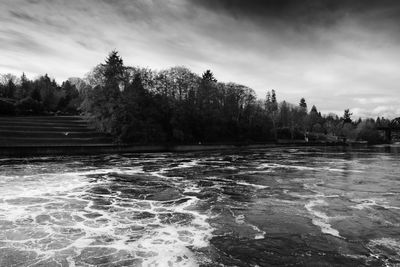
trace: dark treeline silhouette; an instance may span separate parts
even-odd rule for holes
[[[218,82],[210,70],[205,71],[201,77],[184,67],[174,67],[166,70],[158,71],[143,68],[124,66],[122,58],[113,50],[103,64],[98,64],[84,79],[71,78],[59,85],[46,75],[30,80],[23,74],[19,79],[11,75],[3,75],[0,85],[0,115],[77,114],[85,114],[97,129],[114,136],[116,142],[149,144],[154,143],[204,143],[227,142],[265,142],[281,139],[320,141],[335,141],[340,137],[355,140],[363,140],[373,143],[383,142],[383,136],[376,128],[389,122],[383,118],[359,120],[353,121],[349,109],[345,110],[342,118],[334,114],[322,115],[313,105],[309,112],[305,98],[295,105],[284,101],[278,102],[275,90],[267,91],[265,99],[258,99],[251,88],[239,84]]]
[[[49,78],[47,74],[34,80],[29,80],[23,73],[20,79],[10,74],[6,75],[2,75],[2,80],[0,84],[0,114],[5,115],[27,115],[62,114],[77,114],[79,106],[83,100],[75,85],[68,81],[63,82],[61,86],[57,84],[55,80]]]

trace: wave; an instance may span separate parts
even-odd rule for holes
[[[110,254],[126,253],[127,257],[139,260],[145,265],[178,265],[195,266],[199,263],[193,250],[208,246],[214,230],[207,221],[210,216],[196,210],[199,199],[190,195],[180,199],[175,199],[172,204],[168,201],[157,201],[122,197],[118,191],[108,191],[112,188],[118,186],[118,182],[106,174],[132,174],[142,173],[142,168],[107,168],[95,170],[85,170],[59,174],[50,174],[27,176],[21,176],[14,180],[14,187],[8,182],[8,186],[0,189],[1,193],[9,192],[0,196],[0,227],[4,224],[10,225],[10,229],[5,230],[0,236],[0,246],[17,251],[28,251],[37,254],[37,259],[53,258],[61,254],[67,255],[71,264],[80,265],[88,264],[89,258],[101,260],[103,250]],[[140,186],[136,187],[135,182],[120,184],[125,189],[140,190]],[[194,185],[183,192],[197,192],[201,190]],[[94,180],[89,177],[100,174],[105,174],[101,179]],[[93,191],[94,186],[97,191]]]
[[[338,230],[334,229],[330,223],[331,217],[327,216],[326,214],[315,209],[314,208],[314,207],[323,205],[327,205],[327,203],[322,199],[314,199],[316,200],[312,200],[305,204],[305,207],[313,217],[312,219],[312,223],[320,228],[322,233],[324,233],[332,235],[338,237],[342,238],[341,237]]]
[[[261,165],[256,168],[259,169],[292,169],[301,170],[318,171],[322,171],[341,172],[347,172],[362,173],[362,171],[358,170],[350,170],[334,168],[326,167],[313,167],[294,165],[288,165],[273,163],[262,163]]]

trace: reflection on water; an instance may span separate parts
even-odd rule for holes
[[[206,152],[175,154],[168,153],[47,158],[0,159],[0,266],[268,266],[272,265],[391,266],[400,263],[400,157],[398,147],[377,147],[363,150],[339,150],[335,148],[278,148],[221,152]]]

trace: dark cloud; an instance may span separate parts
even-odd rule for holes
[[[38,16],[32,15],[27,12],[18,10],[19,9],[12,9],[14,10],[9,10],[11,17],[12,18],[18,21],[24,21],[38,26],[39,27],[52,27],[61,32],[65,32],[69,30],[71,26],[71,23],[67,23],[59,13],[58,14],[59,10],[55,9],[50,9],[48,15],[46,16]]]
[[[345,18],[366,15],[371,15],[372,20],[377,18],[394,20],[400,22],[400,1],[394,0],[298,0],[251,0],[247,1],[239,0],[200,0],[188,0],[193,4],[218,13],[222,13],[230,15],[238,19],[244,19],[256,21],[271,20],[280,20],[284,23],[290,25],[315,25],[330,26]]]

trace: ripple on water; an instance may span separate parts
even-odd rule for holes
[[[224,153],[210,152],[176,154],[120,155],[31,160],[27,159],[23,162],[5,163],[0,170],[0,266],[18,265],[43,266],[153,266],[197,266],[204,260],[204,265],[266,266],[305,263],[315,266],[341,263],[345,266],[376,266],[398,262],[398,245],[399,209],[397,169],[391,164],[399,160],[387,154],[383,157],[346,151],[325,153],[326,148],[316,149],[300,148],[288,149],[275,148],[266,150],[237,151]]]

